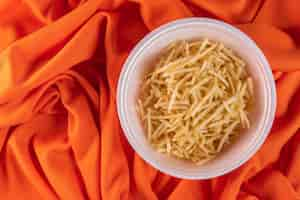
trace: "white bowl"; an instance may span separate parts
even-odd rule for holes
[[[122,128],[129,142],[134,149],[144,160],[157,169],[165,173],[176,177],[190,179],[206,179],[222,175],[235,169],[247,161],[259,148],[266,138],[269,132],[274,118],[276,103],[276,94],[275,85],[269,65],[261,50],[256,46],[255,42],[239,30],[226,23],[220,21],[204,18],[188,18],[175,21],[162,26],[153,31],[140,41],[131,52],[123,67],[118,84],[117,99],[118,112]],[[187,161],[177,159],[155,151],[145,137],[145,133],[136,110],[136,103],[142,79],[147,69],[152,66],[153,61],[161,53],[162,49],[173,41],[197,39],[198,38],[206,38],[222,42],[235,51],[248,63],[247,69],[254,80],[255,96],[255,107],[250,115],[251,127],[243,132],[235,143],[230,146],[227,150],[221,153],[213,160],[199,166]]]

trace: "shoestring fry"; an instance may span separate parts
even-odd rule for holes
[[[170,44],[165,50],[154,66],[153,70],[146,75],[143,81],[137,105],[137,109],[147,134],[147,138],[151,144],[158,152],[165,153],[178,158],[192,161],[198,164],[202,164],[212,159],[216,156],[240,134],[242,130],[250,127],[249,113],[253,102],[254,89],[252,79],[246,70],[247,66],[246,62],[224,44],[206,39],[202,39],[195,41],[177,41]]]

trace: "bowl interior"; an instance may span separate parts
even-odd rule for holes
[[[119,100],[121,124],[130,143],[143,159],[162,171],[171,175],[183,178],[208,178],[223,174],[237,167],[249,158],[249,152],[257,150],[256,144],[260,137],[265,136],[265,127],[270,115],[268,106],[270,103],[270,87],[268,84],[266,67],[261,60],[261,56],[253,44],[240,35],[235,30],[219,24],[200,22],[188,23],[184,23],[166,27],[147,37],[139,43],[139,44],[132,52],[124,66],[119,94]],[[142,80],[145,74],[151,67],[164,48],[173,41],[182,40],[196,40],[194,39],[206,38],[224,43],[228,47],[232,48],[237,54],[247,62],[247,70],[254,80],[255,98],[255,105],[250,115],[251,128],[242,131],[237,141],[231,145],[214,159],[203,165],[198,166],[190,162],[173,158],[155,151],[146,139],[144,130],[136,110],[136,104]]]

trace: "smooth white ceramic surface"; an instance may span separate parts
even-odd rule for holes
[[[117,103],[119,118],[124,132],[129,142],[136,152],[147,162],[154,167],[165,173],[176,177],[190,179],[206,179],[222,175],[235,169],[248,160],[259,148],[265,140],[273,122],[276,104],[276,94],[275,85],[269,65],[265,57],[262,52],[251,39],[239,30],[223,22],[206,18],[187,18],[166,24],[153,31],[141,40],[131,52],[124,65],[119,79],[117,95]],[[200,38],[207,38],[213,40],[222,42],[228,47],[232,48],[241,57],[248,63],[247,70],[254,79],[255,97],[255,106],[250,116],[251,124],[251,128],[241,132],[239,139],[220,154],[213,160],[203,165],[198,166],[190,162],[181,160],[159,153],[154,150],[146,139],[144,131],[138,115],[136,111],[136,102],[142,79],[146,71],[153,66],[152,64],[164,47],[173,41],[182,40],[191,40]]]

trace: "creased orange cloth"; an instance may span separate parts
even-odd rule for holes
[[[54,199],[71,200],[89,199],[122,200],[182,199],[251,200],[265,199],[272,200],[289,200],[300,199],[300,11],[299,0],[125,0],[0,0],[0,199],[25,200],[50,200]],[[116,112],[116,90],[118,78],[123,63],[133,46],[147,33],[162,24],[176,19],[192,16],[202,16],[220,19],[236,26],[253,38],[262,49],[270,62],[276,82],[278,98],[276,117],[272,130],[264,145],[254,157],[240,168],[226,175],[210,180],[191,181],[177,179],[161,173],[150,166],[134,153],[123,136]]]

